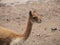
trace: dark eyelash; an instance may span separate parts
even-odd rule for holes
[[[37,19],[37,17],[33,17],[33,19]]]

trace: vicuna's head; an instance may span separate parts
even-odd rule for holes
[[[30,20],[32,23],[36,23],[34,22],[38,23],[41,23],[41,19],[35,11],[32,12],[32,11],[29,12]]]

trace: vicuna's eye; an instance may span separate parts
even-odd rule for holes
[[[33,17],[33,19],[39,19],[37,17]]]
[[[38,18],[37,17],[33,17],[34,22],[35,21],[38,21]]]

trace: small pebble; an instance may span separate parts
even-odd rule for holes
[[[6,20],[9,21],[9,19]]]
[[[59,30],[60,32],[60,29]]]
[[[37,34],[37,36],[40,36],[40,34]]]
[[[51,28],[52,31],[56,31],[58,29],[56,28]]]

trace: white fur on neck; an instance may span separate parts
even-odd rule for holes
[[[24,39],[22,38],[15,38],[17,39],[13,39],[10,44],[11,45],[22,45],[24,43]]]

